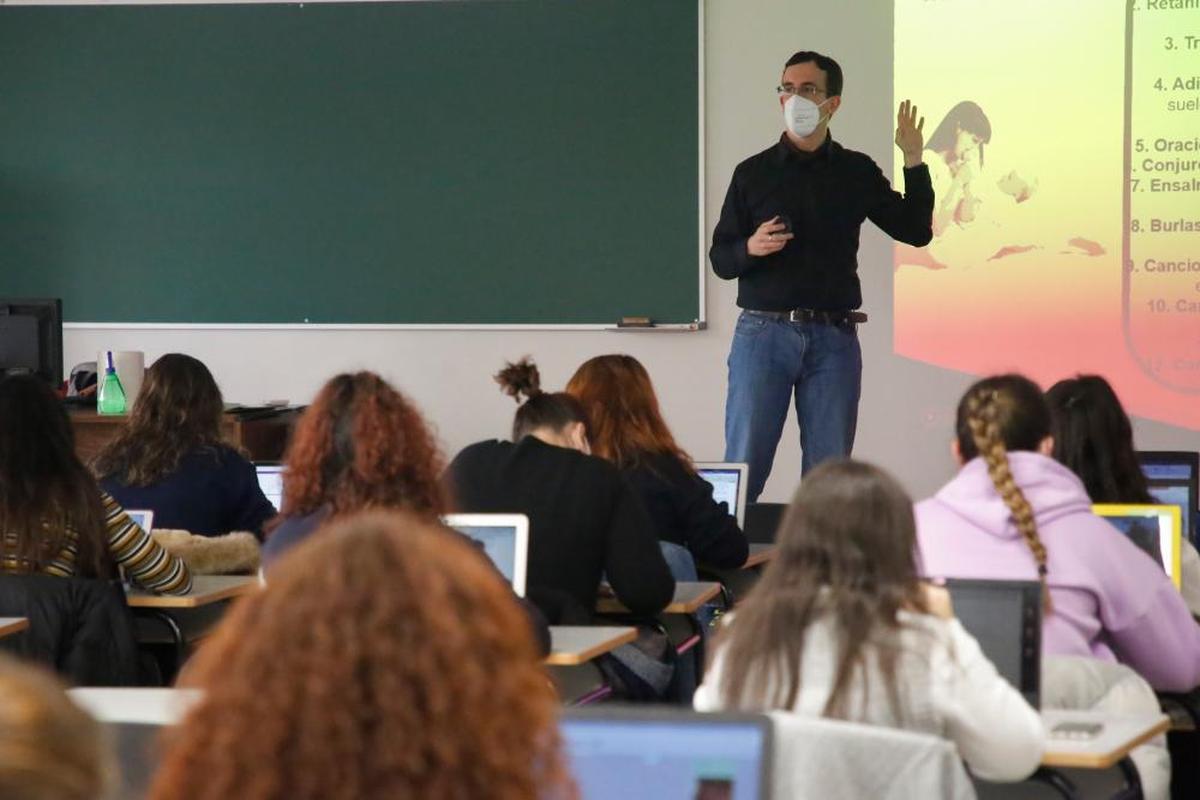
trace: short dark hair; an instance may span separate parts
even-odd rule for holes
[[[784,67],[785,70],[792,65],[814,62],[817,67],[825,72],[827,84],[825,92],[827,96],[841,96],[843,88],[843,73],[841,67],[834,59],[814,51],[799,51],[789,58]]]

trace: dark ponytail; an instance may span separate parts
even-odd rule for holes
[[[541,390],[540,374],[536,366],[528,356],[515,363],[508,362],[494,377],[504,393],[514,398],[520,405],[514,418],[512,440],[518,442],[533,431],[544,427],[558,432],[575,423],[582,423],[588,432],[589,427],[587,418],[581,404],[573,397],[563,392],[547,393]]]

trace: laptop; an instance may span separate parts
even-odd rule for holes
[[[565,709],[559,724],[572,773],[579,787],[581,800],[610,800],[614,798],[685,798],[689,800],[766,800],[772,792],[772,723],[766,715],[726,713],[701,713],[666,707],[624,707],[615,705]]]
[[[1150,492],[1159,504],[1179,506],[1181,511],[1182,529],[1181,535],[1194,544],[1198,535],[1195,529],[1195,516],[1200,504],[1200,453],[1184,451],[1138,451],[1137,458],[1148,481]]]
[[[710,462],[696,462],[695,467],[699,475],[712,486],[714,500],[726,503],[730,514],[736,518],[740,528],[744,528],[748,478],[748,465],[744,463]]]
[[[153,529],[154,512],[151,510],[145,510],[125,509],[125,512],[129,518],[147,533],[151,533]]]
[[[1095,504],[1092,508],[1097,515],[1105,518],[1152,558],[1159,563],[1178,589],[1181,584],[1181,563],[1180,559],[1182,520],[1179,507],[1174,505],[1145,505]]]
[[[263,493],[274,506],[277,512],[282,509],[283,493],[283,476],[284,466],[277,462],[256,462],[255,467],[259,485]]]
[[[514,592],[521,597],[525,596],[528,555],[529,521],[525,514],[448,514],[443,517],[444,523],[475,542],[482,548],[499,571],[512,586]]]
[[[1022,694],[1032,707],[1039,708],[1040,694],[1042,608],[1042,590],[1039,581],[948,579],[945,584],[951,596],[955,615],[964,627],[979,643],[984,654],[996,667],[1001,676]]]

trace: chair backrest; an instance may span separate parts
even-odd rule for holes
[[[20,616],[29,619],[29,629],[0,641],[0,647],[18,656],[44,663],[71,684],[89,686],[118,686],[137,685],[140,677],[132,617],[119,581],[34,575],[7,575],[0,575],[0,616]]]
[[[779,526],[788,505],[783,503],[757,502],[747,504],[746,509],[744,531],[750,543],[774,543]]]
[[[771,712],[775,733],[774,797],[778,800],[856,800],[869,797],[875,800],[898,800],[917,797],[950,800],[973,800],[977,794],[953,744],[942,738],[891,728],[801,716],[790,712]]]

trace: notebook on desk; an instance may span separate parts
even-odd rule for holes
[[[735,517],[740,528],[744,528],[748,478],[748,465],[744,463],[714,462],[696,462],[694,466],[698,474],[712,486],[714,501],[725,502],[731,515]]]
[[[1152,558],[1159,563],[1178,589],[1181,585],[1181,541],[1182,519],[1179,507],[1174,505],[1147,505],[1097,504],[1092,507],[1095,514],[1105,518]]]
[[[571,769],[579,787],[581,800],[646,797],[697,800],[766,800],[772,791],[772,729],[770,719],[763,715],[723,713],[702,713],[662,707],[638,708],[615,706],[597,706],[565,710],[559,723]]]
[[[528,552],[529,518],[522,514],[450,514],[443,517],[445,524],[477,543],[485,552],[499,571],[511,584],[514,592],[521,597],[525,595]]]
[[[277,462],[256,462],[255,467],[259,485],[264,494],[278,512],[282,509],[283,493],[283,465]]]
[[[1042,606],[1042,591],[1040,582],[972,579],[950,579],[945,582],[952,601],[955,616],[969,633],[978,641],[985,656],[994,664],[1001,676],[1017,689],[1034,708],[1039,708],[1040,696]]]

